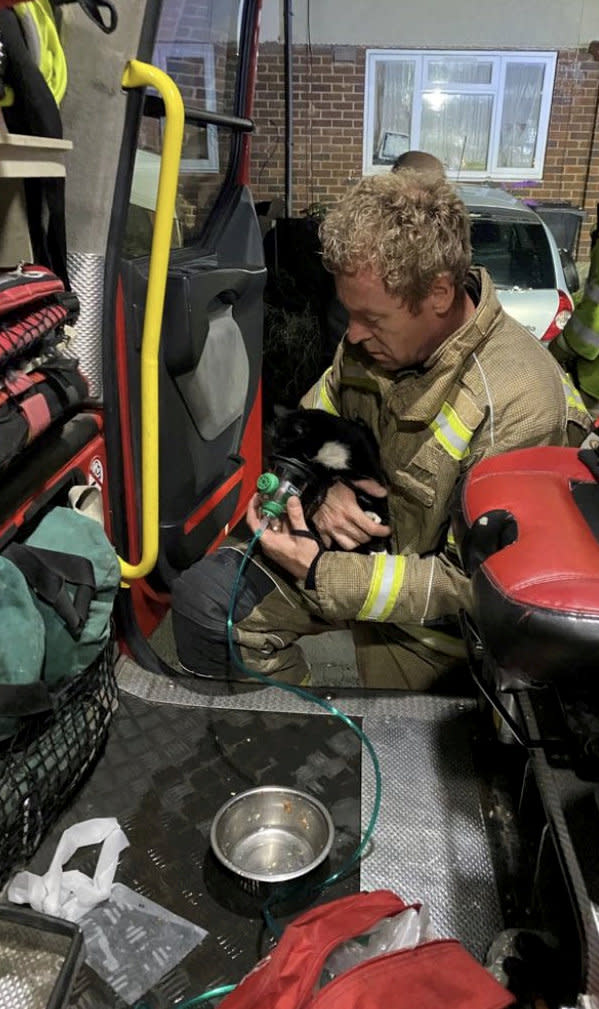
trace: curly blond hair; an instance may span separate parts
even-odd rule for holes
[[[361,178],[326,216],[320,227],[324,267],[331,272],[352,274],[369,268],[381,278],[388,293],[404,301],[412,311],[430,292],[434,279],[440,274],[448,272],[458,292],[462,289],[471,262],[470,225],[466,207],[446,180],[430,173],[423,174],[406,168],[399,172]]]

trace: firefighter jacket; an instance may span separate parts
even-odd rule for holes
[[[599,399],[599,242],[596,242],[592,252],[590,268],[582,299],[567,323],[562,333],[552,344],[552,350],[558,360],[562,359],[573,369],[581,389],[595,400]]]
[[[470,608],[470,584],[451,545],[450,510],[457,483],[466,471],[483,457],[528,446],[580,444],[591,423],[579,393],[542,344],[502,310],[487,272],[472,270],[466,286],[477,308],[475,314],[443,343],[422,366],[393,373],[380,369],[361,348],[342,341],[331,366],[303,399],[301,404],[365,422],[376,436],[387,481],[393,553],[368,555],[341,551],[323,552],[315,567],[314,580],[319,605],[325,619],[391,622],[433,649],[452,655],[463,654],[457,623],[458,611]]]

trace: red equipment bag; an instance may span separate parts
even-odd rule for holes
[[[6,314],[38,300],[65,291],[64,282],[47,267],[33,264],[24,264],[13,269],[2,271],[0,275],[0,315]]]
[[[48,268],[36,265],[24,265],[15,269],[0,272],[0,371],[11,365],[17,358],[48,349],[61,338],[65,324],[73,324],[77,319],[79,312],[79,301],[75,293],[65,291],[63,281]]]
[[[31,372],[16,371],[9,373],[0,384],[0,470],[2,470],[42,433],[56,421],[63,420],[72,414],[88,395],[87,382],[79,370],[77,359],[56,357]]]
[[[391,891],[380,890],[348,896],[311,909],[287,926],[277,947],[221,1002],[221,1009],[390,1009],[504,1009],[515,1000],[456,940],[436,940],[416,947],[387,953],[362,962],[338,976],[322,988],[317,988],[326,958],[338,945],[365,932],[382,919],[395,916],[410,907]]]

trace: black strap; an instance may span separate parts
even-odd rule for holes
[[[571,493],[575,503],[589,527],[596,541],[599,542],[599,484],[586,482],[571,481],[570,487]]]
[[[58,398],[62,411],[71,406],[79,404],[85,397],[87,393],[87,387],[84,379],[78,367],[77,359],[59,357],[44,363],[39,370],[43,373],[46,381]]]
[[[599,452],[595,449],[589,448],[587,449],[581,449],[578,453],[578,458],[589,470],[595,480],[599,482]]]
[[[317,543],[319,550],[312,562],[306,576],[304,584],[306,589],[315,589],[315,572],[317,563],[325,550],[324,546],[319,536],[308,530],[290,530],[290,535],[310,539]]]
[[[53,708],[52,696],[44,681],[37,681],[30,684],[0,684],[0,711],[3,717],[8,716],[18,718],[31,715],[40,714]]]
[[[79,639],[88,616],[90,605],[96,590],[94,570],[90,561],[85,557],[14,543],[5,548],[4,556],[17,566],[27,580],[29,586],[36,595],[50,605],[62,620],[70,636],[75,640]],[[73,600],[67,589],[66,582],[76,587]]]

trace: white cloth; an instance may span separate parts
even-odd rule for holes
[[[112,885],[120,853],[129,843],[115,818],[96,818],[74,824],[63,832],[47,872],[42,877],[26,871],[17,873],[8,886],[7,895],[10,901],[20,904],[29,904],[35,910],[74,922],[78,921],[94,906],[110,897]],[[102,843],[93,878],[77,870],[63,871],[63,867],[80,847]]]

